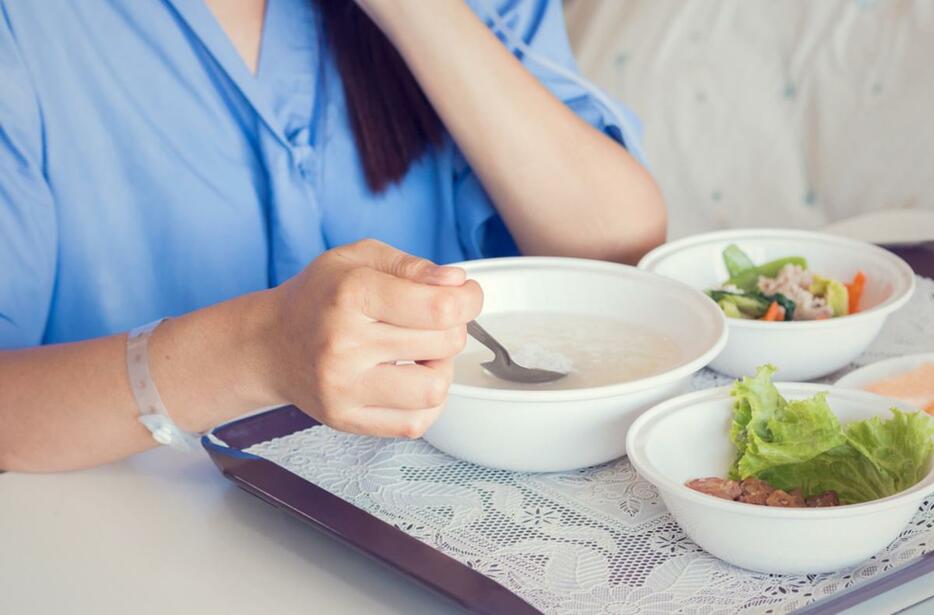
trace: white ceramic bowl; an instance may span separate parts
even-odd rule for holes
[[[688,488],[684,483],[691,479],[712,476],[725,476],[735,457],[735,448],[727,436],[733,409],[728,386],[682,396],[660,404],[643,414],[629,429],[627,446],[629,459],[641,477],[655,485],[667,508],[692,540],[711,554],[737,566],[767,573],[802,574],[834,571],[857,564],[884,548],[895,539],[915,513],[923,499],[934,492],[934,470],[917,484],[898,494],[871,502],[837,507],[796,509],[759,506],[720,499]],[[784,396],[790,399],[810,397],[819,391],[829,391],[829,404],[842,423],[888,414],[888,409],[898,404],[887,398],[864,392],[812,384],[786,383],[777,386]]]
[[[768,362],[780,368],[775,379],[790,381],[811,380],[840,369],[860,355],[876,337],[888,316],[908,301],[915,287],[915,278],[911,269],[902,259],[878,246],[837,236],[796,230],[750,229],[717,232],[691,237],[662,246],[645,255],[638,268],[674,278],[702,291],[718,287],[729,277],[721,258],[723,249],[734,242],[757,264],[788,256],[802,256],[807,258],[810,269],[816,273],[844,281],[851,280],[859,270],[868,276],[859,312],[848,316],[817,321],[767,322],[752,320],[728,319],[730,334],[726,348],[711,364],[711,368],[734,377],[755,373],[755,368]]]
[[[452,384],[445,410],[424,437],[437,448],[456,457],[490,467],[518,471],[563,471],[606,462],[625,454],[625,438],[628,427],[641,412],[661,400],[683,392],[694,373],[705,366],[724,346],[727,334],[725,320],[719,308],[703,294],[675,281],[622,265],[577,259],[521,257],[469,262],[461,264],[485,291],[484,315],[519,311],[552,312],[616,317],[631,324],[647,326],[675,340],[681,348],[683,359],[676,367],[648,378],[601,387],[560,390],[507,390]],[[465,353],[482,348],[473,340],[469,340]]]
[[[927,363],[934,363],[934,353],[921,353],[892,358],[870,364],[852,371],[836,381],[835,386],[862,390],[869,385],[886,378],[912,371]]]

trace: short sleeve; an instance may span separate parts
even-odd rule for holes
[[[56,263],[56,226],[52,195],[42,170],[42,133],[41,116],[36,96],[16,44],[4,7],[0,3],[0,83],[2,87],[0,98],[0,350],[36,345],[41,342],[50,306]]]
[[[500,33],[489,14],[491,10],[498,10],[498,20],[531,50],[554,66],[547,66],[515,49],[516,54],[526,67],[542,84],[581,118],[625,147],[641,162],[645,164],[642,153],[642,126],[635,113],[602,93],[598,96],[561,72],[570,72],[583,82],[567,35],[561,2],[557,0],[467,0],[475,13],[512,49],[509,38]],[[470,170],[466,160],[460,152],[456,152],[454,198],[460,240],[468,259],[515,255],[520,251],[476,176]]]

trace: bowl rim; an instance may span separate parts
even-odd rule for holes
[[[877,260],[885,261],[902,275],[899,279],[893,280],[894,292],[884,302],[855,314],[821,320],[774,322],[728,318],[728,327],[753,330],[760,329],[802,330],[829,329],[852,324],[892,313],[908,302],[915,291],[916,277],[913,270],[901,257],[872,243],[820,232],[792,229],[749,228],[717,231],[694,235],[665,244],[654,249],[644,256],[637,265],[639,269],[654,272],[658,265],[670,256],[686,249],[709,243],[718,243],[729,239],[746,240],[767,239],[789,239],[834,244],[863,249]]]
[[[888,358],[861,366],[847,373],[835,381],[834,385],[838,387],[864,391],[864,386],[886,376],[877,374],[877,372],[886,372],[890,369],[907,372],[917,368],[926,363],[934,363],[934,352],[922,352]]]
[[[820,508],[787,508],[760,506],[722,499],[696,491],[667,477],[643,457],[644,443],[639,440],[655,421],[666,415],[706,402],[729,400],[732,384],[686,394],[662,402],[651,408],[637,418],[628,430],[626,442],[627,457],[640,476],[652,484],[660,491],[705,507],[735,514],[769,518],[801,519],[822,519],[868,515],[923,499],[934,493],[934,484],[924,485],[934,474],[934,464],[925,477],[907,489],[887,497],[862,503]],[[906,405],[892,399],[864,391],[822,384],[793,382],[781,382],[775,384],[782,394],[793,397],[799,395],[810,396],[819,392],[825,392],[835,397],[842,397],[887,409],[899,405],[907,411],[913,411]]]
[[[469,278],[478,272],[517,267],[525,269],[552,269],[557,267],[625,275],[644,279],[658,285],[673,289],[687,296],[693,295],[695,299],[704,298],[697,303],[699,308],[707,311],[720,330],[714,332],[715,340],[706,350],[688,361],[680,363],[672,368],[645,378],[602,386],[555,390],[495,389],[453,382],[450,387],[449,394],[467,398],[503,401],[532,402],[564,402],[615,397],[666,385],[693,374],[709,364],[726,346],[728,335],[727,319],[718,306],[697,290],[679,281],[623,264],[578,258],[557,257],[518,256],[469,261],[451,264],[466,269]]]

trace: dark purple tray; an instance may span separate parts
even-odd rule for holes
[[[934,241],[927,241],[923,242],[883,245],[885,248],[898,255],[911,265],[916,274],[930,278],[934,278]]]
[[[532,614],[540,612],[496,582],[300,477],[271,462],[240,450],[258,443],[306,429],[319,424],[292,405],[238,420],[215,429],[213,433],[232,448],[215,444],[205,437],[202,441],[213,461],[225,476],[243,489],[265,501],[332,535],[361,552],[394,568],[473,612],[486,613]],[[934,570],[934,551],[911,563],[870,581],[831,595],[796,612],[809,615],[832,615]]]
[[[496,582],[300,477],[269,461],[243,451],[252,445],[309,428],[320,424],[293,406],[287,406],[228,423],[214,430],[213,434],[232,448],[221,446],[203,437],[202,444],[224,476],[246,491],[339,539],[357,550],[402,572],[422,584],[474,612],[486,613],[535,614],[540,612]]]
[[[392,567],[471,611],[482,613],[507,613],[519,615],[538,613],[533,607],[498,583],[285,469],[271,462],[242,451],[252,445],[309,428],[319,424],[292,405],[238,420],[219,427],[212,432],[231,448],[214,444],[206,437],[202,439],[203,445],[224,476],[246,491],[328,533],[361,552]],[[832,615],[934,570],[934,551],[915,561],[870,581],[839,592],[804,607],[797,613],[811,615]],[[934,242],[887,247],[907,260],[918,274],[934,278]]]

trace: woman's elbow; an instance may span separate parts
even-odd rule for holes
[[[667,208],[660,192],[656,187],[654,197],[647,209],[641,216],[641,223],[636,225],[635,232],[631,240],[629,254],[627,254],[627,261],[635,265],[645,254],[666,242],[668,230],[668,217]]]
[[[605,226],[609,233],[605,234],[605,254],[602,259],[634,265],[647,253],[667,241],[668,223],[667,209],[660,189],[652,177],[646,171],[637,186],[629,188],[622,204],[617,195],[607,207],[613,214],[614,223]]]

